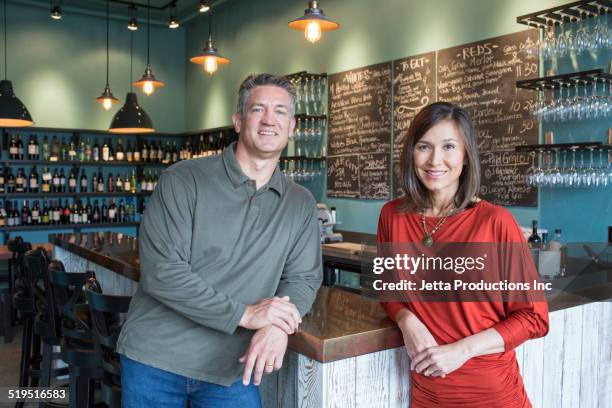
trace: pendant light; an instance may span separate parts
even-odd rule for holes
[[[169,23],[168,25],[170,29],[175,29],[179,27],[179,23],[175,16],[176,14],[176,0],[171,4],[170,9],[170,16]]]
[[[204,13],[210,10],[210,6],[208,1],[206,0],[200,0],[199,5],[199,11],[200,13]]]
[[[137,15],[137,11],[136,7],[132,4],[131,4],[128,9],[128,19],[129,21],[127,27],[129,30],[134,31],[138,30]]]
[[[306,9],[303,16],[288,23],[289,27],[297,30],[304,31],[305,39],[313,44],[319,41],[322,35],[322,32],[335,30],[339,28],[339,24],[326,17],[322,9],[318,8],[318,1],[311,0],[308,4],[308,9]]]
[[[0,127],[21,127],[32,126],[34,123],[28,110],[22,102],[14,94],[12,86],[12,82],[7,79],[7,19],[6,0],[3,0],[4,22],[4,63],[5,79],[0,81]]]
[[[138,105],[137,97],[135,93],[130,89],[126,96],[126,100],[123,106],[114,116],[108,131],[114,133],[150,133],[155,131],[152,121],[148,114]],[[130,88],[132,87],[133,57],[133,31],[130,35]]]
[[[193,63],[203,65],[204,70],[211,75],[217,71],[219,65],[229,64],[230,60],[220,55],[217,50],[214,46],[212,38],[212,9],[209,12],[209,33],[206,47],[201,55],[192,58],[189,60]]]
[[[133,85],[137,86],[142,88],[142,90],[146,95],[150,95],[154,92],[156,87],[162,87],[166,84],[156,79],[152,72],[150,65],[150,0],[147,0],[147,65],[144,73],[140,80],[133,83]]]
[[[110,110],[113,104],[119,102],[117,98],[113,95],[110,89],[109,82],[109,37],[110,15],[110,1],[106,0],[106,15],[107,13],[106,20],[106,85],[102,94],[95,101],[99,102],[106,111]]]
[[[59,20],[62,18],[62,14],[60,5],[58,4],[54,5],[53,2],[53,0],[50,0],[51,10],[50,15],[52,19]]]

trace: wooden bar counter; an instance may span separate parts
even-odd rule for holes
[[[401,332],[386,315],[376,300],[336,288],[323,286],[319,291],[312,309],[304,318],[298,333],[289,337],[289,349],[283,367],[280,371],[266,377],[259,388],[264,406],[300,407],[355,406],[380,407],[409,407],[409,360],[403,348]],[[527,390],[534,407],[557,407],[570,401],[572,407],[591,407],[599,401],[599,406],[612,406],[612,293],[612,274],[603,272],[603,279],[571,291],[560,291],[548,297],[550,312],[550,331],[546,337],[527,342],[515,350]],[[54,256],[63,261],[68,271],[94,270],[104,291],[115,294],[133,294],[139,277],[138,238],[117,233],[52,234],[49,241],[55,246]],[[342,262],[342,253],[324,248],[324,258],[337,265]],[[359,262],[353,253],[346,262]]]

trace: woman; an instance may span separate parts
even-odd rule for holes
[[[389,316],[396,321],[402,332],[406,349],[411,360],[411,407],[490,407],[521,408],[532,407],[525,392],[513,349],[528,339],[544,336],[548,330],[548,310],[546,302],[387,302],[382,304]],[[382,243],[421,243],[429,247],[435,242],[521,243],[525,241],[521,231],[509,211],[476,197],[480,187],[480,168],[476,140],[469,116],[465,110],[449,103],[439,102],[425,107],[413,120],[405,140],[400,163],[403,197],[388,203],[381,210],[378,229],[378,241]]]

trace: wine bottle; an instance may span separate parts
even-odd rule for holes
[[[31,223],[31,216],[30,211],[27,200],[24,200],[22,209],[21,218],[21,225],[30,225]]]
[[[78,160],[81,162],[85,162],[86,152],[85,144],[83,140],[81,140],[79,145],[78,152]]]
[[[43,204],[42,217],[42,224],[46,225],[50,224],[50,219],[48,205],[46,199]]]
[[[92,213],[92,223],[100,223],[101,221],[101,212],[99,207],[98,200],[94,200],[94,207]]]
[[[102,147],[102,161],[109,161],[110,151],[110,149],[108,143],[105,141]]]
[[[117,222],[116,217],[117,213],[117,209],[113,199],[112,200],[111,198],[110,203],[108,210],[108,222],[113,223]]]
[[[126,150],[126,159],[129,163],[130,162],[134,161],[134,153],[132,149],[131,142],[128,141],[127,147]]]
[[[39,206],[38,201],[35,201],[31,211],[31,223],[36,225],[40,224],[41,221],[40,216],[40,210]]]
[[[48,167],[44,167],[43,170],[42,174],[42,178],[41,189],[43,193],[49,193],[51,190],[51,185],[53,177],[48,169]]]
[[[12,170],[9,166],[8,170],[7,181],[7,192],[10,193],[15,193],[16,191],[16,181],[15,177],[12,172]]]
[[[85,147],[85,160],[87,161],[91,161],[92,159],[92,146],[91,146],[89,138],[88,137]]]
[[[39,189],[38,182],[38,174],[36,170],[36,166],[33,166],[31,170],[30,176],[29,179],[29,191],[33,193],[38,193]]]
[[[62,193],[66,192],[66,179],[63,168],[60,169],[59,184],[59,192],[63,192]]]
[[[23,144],[22,137],[20,134],[18,137],[17,147],[18,149],[18,154],[17,159],[22,160],[24,159],[24,148]]]
[[[108,208],[106,205],[105,199],[102,200],[101,215],[101,222],[103,223],[107,223],[108,221],[109,214],[108,213]]]
[[[37,160],[36,155],[36,150],[37,150],[36,146],[34,142],[34,136],[32,133],[29,138],[27,153],[28,160]]]
[[[542,240],[537,231],[538,229],[538,221],[533,219],[532,224],[532,233],[528,239],[529,246],[532,248],[540,248]]]
[[[11,134],[11,139],[9,149],[9,159],[14,160],[18,159],[18,149],[17,142],[15,136],[15,134]]]
[[[101,167],[99,170],[97,181],[97,192],[104,192],[105,187],[104,182],[102,171]]]
[[[69,156],[68,153],[68,147],[65,142],[64,138],[61,139],[60,156],[62,161],[68,161]]]
[[[110,192],[114,192],[114,186],[115,188],[114,179],[112,173],[109,173],[109,175],[107,181],[108,183],[107,192],[112,193]]]
[[[95,143],[92,149],[92,155],[93,161],[99,161],[100,159],[100,149],[96,139]]]
[[[124,161],[125,159],[125,153],[123,149],[122,139],[118,139],[116,152],[115,153],[115,160],[120,161]]]
[[[60,153],[61,155],[60,148],[60,143],[57,137],[57,135],[54,135],[51,143],[51,147],[49,161],[51,161],[55,162],[60,160]]]
[[[0,194],[2,194],[6,192],[6,178],[5,173],[6,169],[3,167],[0,171]]]
[[[44,137],[42,147],[42,160],[47,161],[51,160],[50,159],[50,148],[47,135],[44,135]]]
[[[123,183],[123,190],[128,193],[131,192],[131,187],[129,175],[130,174],[126,174]]]
[[[77,153],[75,143],[73,139],[71,139],[69,144],[68,151],[68,159],[71,161],[75,161],[77,158]]]
[[[17,173],[16,180],[16,187],[15,192],[17,193],[21,193],[25,192],[25,177],[22,168],[19,168]]]
[[[73,193],[75,193],[77,189],[77,178],[75,173],[77,169],[73,169],[70,173],[68,181],[68,192]]]
[[[80,180],[80,186],[81,192],[87,192],[88,190],[88,181],[87,177],[85,173],[85,169],[82,169],[82,174]]]

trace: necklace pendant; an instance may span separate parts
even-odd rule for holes
[[[433,243],[433,239],[432,239],[431,235],[427,234],[425,235],[424,235],[422,239],[422,243],[427,247],[432,247]]]

